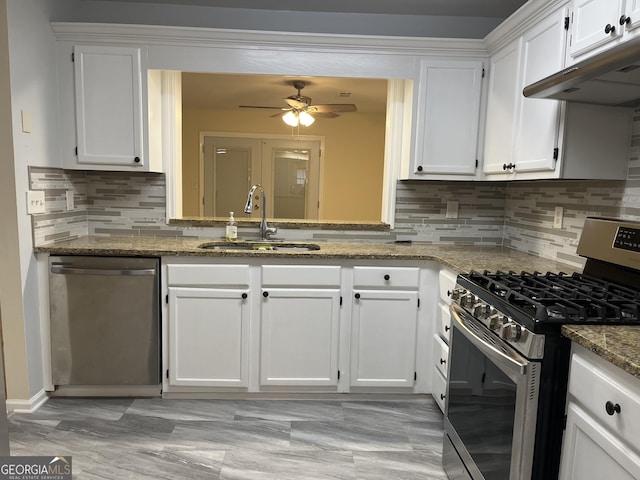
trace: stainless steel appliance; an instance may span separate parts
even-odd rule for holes
[[[50,269],[50,304],[52,376],[54,385],[111,386],[126,386],[160,385],[159,259],[153,258],[71,256],[51,256],[49,261]]]
[[[456,287],[452,294],[452,331],[448,369],[443,464],[450,479],[497,480],[547,480],[557,478],[564,422],[564,409],[569,366],[570,342],[559,334],[562,324],[640,324],[640,223],[611,219],[587,218],[577,252],[588,258],[583,273],[567,274],[512,272],[474,272],[458,276]]]
[[[626,107],[637,107],[640,103],[640,38],[634,38],[604,52],[593,56],[589,58],[525,87],[523,93],[525,97],[555,99],[575,102]]]

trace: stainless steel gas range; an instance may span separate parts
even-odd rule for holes
[[[452,326],[445,411],[443,465],[450,479],[497,480],[549,480],[557,478],[565,417],[565,403],[571,343],[559,333],[563,324],[640,324],[640,223],[611,219],[587,218],[578,247],[578,254],[588,258],[582,274],[510,272],[474,272],[458,276],[456,287],[452,294]]]

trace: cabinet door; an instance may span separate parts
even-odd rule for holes
[[[625,16],[629,18],[629,22],[624,26],[625,30],[624,34],[629,36],[634,35],[638,35],[640,31],[640,0],[626,0],[625,9]]]
[[[77,160],[79,165],[103,165],[137,167],[142,167],[145,162],[142,137],[143,126],[141,51],[138,47],[76,46],[74,50],[77,142]]]
[[[640,457],[626,444],[622,442],[611,432],[606,429],[575,404],[571,401],[568,406],[566,429],[563,444],[559,480],[609,479],[622,480],[632,480],[640,478]]]
[[[294,386],[337,386],[340,301],[340,289],[321,289],[263,288],[261,327],[260,378],[261,385]]]
[[[360,290],[355,293],[352,314],[350,381],[352,386],[385,387],[412,387],[414,383],[415,371],[416,335],[418,311],[418,293],[405,291],[372,291]]]
[[[476,172],[477,146],[479,122],[483,63],[477,60],[424,60],[421,64],[417,104],[418,117],[416,127],[417,148],[415,173],[419,175],[444,174],[474,176]]]
[[[570,57],[574,59],[600,46],[618,39],[622,33],[622,29],[619,24],[619,18],[623,10],[622,6],[624,0],[574,0],[572,18],[572,37],[569,52]],[[614,31],[606,33],[604,29],[608,26],[616,27]]]
[[[249,290],[235,289],[216,289],[169,287],[169,384],[180,386],[215,386],[246,387],[248,383],[249,341],[249,319],[250,315],[249,300],[242,295],[248,295]]]
[[[521,83],[519,73],[522,40],[518,39],[505,47],[490,58],[487,116],[483,172],[488,173],[505,173],[503,166],[512,162],[514,149],[516,109],[521,91],[520,87]]]
[[[564,28],[565,10],[561,9],[538,24],[526,33],[522,39],[521,78],[517,111],[516,144],[514,155],[515,173],[531,171],[554,171],[556,167],[558,136],[561,106],[561,102],[554,100],[525,98],[522,94],[522,88],[560,70],[563,66],[566,32]]]

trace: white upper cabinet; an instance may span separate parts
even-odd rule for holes
[[[146,65],[146,46],[81,45],[70,42],[59,42],[58,48],[61,154],[62,168],[90,170],[162,172],[162,158],[155,143],[150,156],[149,141],[149,118],[154,118],[154,132],[159,128],[160,88],[159,74],[148,75]],[[160,134],[154,134],[154,141],[158,141]]]
[[[406,174],[407,178],[432,179],[449,179],[462,178],[473,179],[477,171],[477,162],[478,136],[480,121],[480,108],[482,92],[483,62],[479,60],[458,59],[452,60],[423,59],[420,63],[419,80],[417,86],[415,141],[414,163]]]
[[[518,39],[494,54],[490,59],[488,97],[483,172],[488,173],[507,172],[506,165],[511,162],[514,151],[514,143],[516,134],[515,125],[515,119],[519,98],[520,74],[519,70],[522,40]]]
[[[140,48],[124,47],[76,46],[74,51],[76,108],[78,152],[78,164],[125,166],[143,166],[145,162],[145,153],[143,147],[142,86],[141,55]]]
[[[573,0],[570,26],[571,32],[570,44],[567,53],[567,64],[571,64],[607,49],[620,42],[632,37],[638,33],[640,24],[640,0]]]
[[[483,170],[488,179],[504,180],[512,179],[596,178],[601,179],[626,179],[631,119],[629,109],[565,103],[557,100],[525,98],[522,93],[523,88],[562,69],[564,61],[567,9],[561,8],[537,23],[518,38],[492,55],[490,65],[484,164]]]

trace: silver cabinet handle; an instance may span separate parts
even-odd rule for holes
[[[89,268],[55,266],[51,266],[50,272],[55,274],[78,275],[90,275],[113,276],[140,276],[155,275],[157,271],[153,268],[149,269],[111,269]]]

